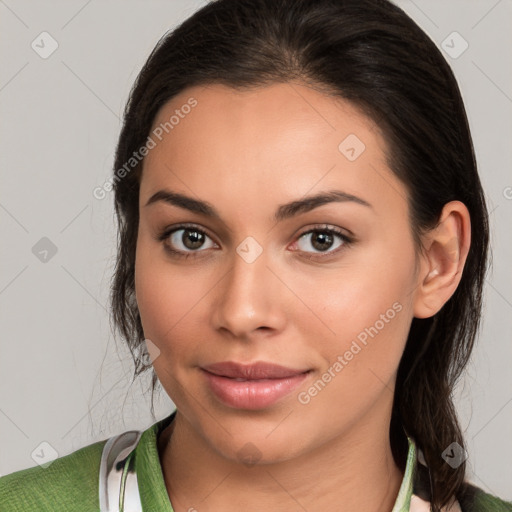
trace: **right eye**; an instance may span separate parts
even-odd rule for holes
[[[189,256],[196,257],[196,253],[204,252],[198,249],[204,248],[205,242],[210,239],[211,244],[206,249],[217,246],[205,232],[194,225],[186,225],[175,226],[166,228],[157,238],[163,243],[166,250],[174,256],[188,258]]]

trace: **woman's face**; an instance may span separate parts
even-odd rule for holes
[[[386,166],[384,142],[376,126],[346,101],[336,100],[299,84],[278,84],[241,93],[222,85],[189,88],[160,109],[150,135],[155,143],[146,156],[140,190],[140,217],[136,256],[136,295],[156,374],[193,434],[228,459],[284,460],[301,455],[339,436],[354,441],[365,434],[387,440],[395,377],[412,319],[417,278],[405,187]],[[260,361],[289,368],[272,374],[243,368]],[[301,203],[320,194],[331,196],[324,200]],[[226,367],[210,365],[226,362],[236,363]]]

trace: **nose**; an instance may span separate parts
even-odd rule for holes
[[[285,308],[288,297],[286,296],[287,288],[276,275],[276,271],[271,268],[265,250],[253,261],[247,260],[237,252],[233,254],[231,267],[215,288],[214,292],[213,309],[211,318],[217,331],[229,332],[233,338],[248,340],[258,332],[268,333],[283,330],[286,321]]]

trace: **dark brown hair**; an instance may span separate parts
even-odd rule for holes
[[[472,242],[459,286],[441,310],[429,319],[413,319],[405,350],[399,364],[390,430],[390,440],[395,460],[403,468],[408,446],[403,430],[413,438],[423,453],[431,475],[432,504],[435,511],[460,493],[465,475],[465,462],[453,470],[440,455],[453,442],[465,445],[452,400],[454,386],[467,363],[479,328],[484,278],[487,268],[488,234],[488,215],[478,174],[466,112],[455,77],[436,45],[400,8],[385,0],[216,0],[210,2],[160,40],[144,65],[131,91],[115,156],[114,171],[121,169],[137,150],[145,144],[158,110],[181,91],[191,86],[217,83],[240,89],[280,82],[300,81],[351,102],[374,120],[381,129],[387,141],[389,167],[407,187],[412,233],[420,251],[420,235],[437,224],[443,205],[452,200],[461,200],[470,212]],[[114,180],[115,208],[119,226],[117,259],[111,294],[113,324],[127,343],[135,362],[134,378],[152,367],[143,356],[144,335],[135,297],[134,275],[138,222],[139,181],[143,160],[129,174]],[[152,387],[153,392],[158,379],[153,370]]]

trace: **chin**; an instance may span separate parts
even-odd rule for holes
[[[246,418],[232,423],[226,420],[222,423],[226,430],[220,428],[214,432],[204,431],[209,443],[214,450],[225,458],[245,465],[250,467],[256,464],[270,464],[287,461],[301,455],[302,450],[304,450],[304,432],[298,432],[288,429],[283,425],[276,427],[280,421],[270,421],[264,425],[260,422]]]

